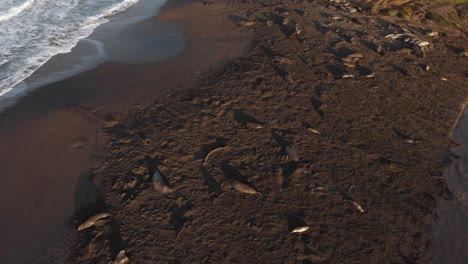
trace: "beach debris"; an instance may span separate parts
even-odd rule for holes
[[[356,202],[351,200],[348,200],[353,206],[356,210],[362,213],[363,213],[365,212],[361,206]]]
[[[377,46],[376,51],[376,53],[381,54],[383,54],[383,47],[381,43],[380,42]]]
[[[347,43],[346,41],[340,41],[336,43],[332,46],[337,47]]]
[[[249,194],[261,194],[251,187],[246,184],[239,182],[241,181],[233,180],[231,183],[232,187],[236,190],[242,193]]]
[[[77,149],[79,149],[83,147],[83,143],[82,142],[78,142],[74,144],[70,147]]]
[[[406,36],[410,36],[411,35],[403,34],[397,34],[391,33],[393,34],[389,34],[384,37],[390,39],[395,40],[400,39]]]
[[[294,81],[291,75],[286,71],[280,68],[276,67],[274,67],[275,72],[285,80],[289,83],[292,84],[294,83]]]
[[[202,1],[203,5],[205,6],[209,6],[214,2],[210,1]]]
[[[83,223],[78,227],[78,231],[80,231],[86,229],[95,225],[98,221],[107,217],[111,215],[108,213],[102,212],[104,213],[99,213],[94,215],[89,218]]]
[[[285,183],[285,179],[286,180],[284,176],[284,172],[282,168],[280,168],[277,174],[276,181],[277,179],[277,185],[278,183],[279,187],[283,188]]]
[[[105,123],[106,120],[101,116],[97,114],[95,110],[86,107],[74,104],[69,104],[65,106],[66,111],[67,110],[76,113],[80,115],[85,119],[95,123],[100,124]]]
[[[142,175],[146,174],[147,168],[144,166],[139,166],[134,168],[130,171],[134,174],[137,175]]]
[[[280,64],[286,64],[288,65],[292,64],[292,60],[289,59],[289,58],[282,56],[273,56],[272,59],[272,61]]]
[[[125,250],[121,250],[117,255],[114,261],[113,260],[113,264],[126,264],[130,262],[129,258],[126,256],[126,252]]]
[[[152,179],[154,189],[160,192],[161,193],[169,193],[173,191],[166,183],[161,173],[156,169]]]
[[[263,128],[264,123],[258,120],[254,117],[242,111],[238,110],[236,110],[235,112],[234,110],[233,118],[244,126],[250,128],[256,129],[260,129]]]
[[[430,67],[429,65],[423,63],[415,62],[411,62],[411,64],[413,64],[417,65],[422,69],[426,71],[429,71]]]
[[[204,160],[204,164],[208,164],[206,163],[208,162],[210,157],[216,153],[220,151],[226,150],[229,149],[229,146],[222,146],[224,147],[219,147],[212,150],[207,154]]]
[[[118,125],[119,125],[120,122],[115,120],[110,120],[112,121],[108,121],[104,122],[103,127],[103,128],[107,128],[108,129],[116,127]]]
[[[328,190],[328,188],[324,187],[319,187],[321,186],[317,187],[311,190],[312,193],[319,192],[327,192]]]
[[[334,16],[330,19],[335,20],[341,21],[345,20],[343,17],[335,15],[336,16]]]
[[[210,191],[212,191],[215,195],[219,195],[223,192],[222,191],[219,185],[213,178],[206,169],[202,166],[200,168],[200,172],[208,187]]]
[[[209,190],[213,192],[214,194],[219,195],[222,193],[221,188],[220,188],[218,183],[212,178],[211,177],[207,177],[205,179],[206,185],[207,185]]]
[[[316,108],[317,112],[318,110],[322,111],[328,108],[328,105],[320,102],[320,105],[317,107]]]
[[[356,77],[352,74],[343,74],[342,77],[342,78],[346,79],[344,78],[354,78]]]
[[[286,153],[287,153],[292,160],[297,162],[299,159],[297,152],[290,146],[292,145],[287,145],[285,148]]]
[[[364,57],[362,54],[358,53],[353,53],[341,59],[344,65],[347,67],[353,68],[357,66],[358,62]]]
[[[300,226],[295,228],[289,233],[293,234],[291,233],[303,233],[307,231],[307,229],[308,231],[310,227],[308,226]]]
[[[292,84],[294,83],[293,77],[292,79],[291,75],[287,74],[282,77],[289,83]]]
[[[185,230],[189,222],[190,221],[188,221],[184,222],[184,223],[180,229],[177,233],[176,236],[176,240],[179,240],[180,237]]]
[[[331,3],[337,8],[343,11],[350,13],[354,13],[358,11],[358,7],[353,7],[351,6],[351,2],[347,0],[330,0]]]
[[[132,177],[130,181],[126,183],[125,182],[124,189],[125,190],[131,189],[135,188],[138,182],[137,178],[133,177]]]
[[[411,144],[419,143],[422,142],[417,140],[411,139],[408,139],[404,140],[405,142]]]
[[[345,10],[350,13],[354,13],[357,12],[357,9],[353,7],[348,7],[350,6],[346,7],[345,6]]]
[[[410,44],[410,50],[413,51],[416,56],[423,58],[425,57],[425,53],[422,47],[421,47],[417,45]]]
[[[462,57],[468,57],[468,51],[463,51],[458,54]]]
[[[317,129],[315,129],[311,127],[307,128],[307,130],[311,132],[316,134],[320,134],[320,131]]]
[[[394,69],[407,76],[412,77],[414,76],[408,71],[408,70],[404,68],[394,64],[390,64]]]
[[[362,25],[366,25],[364,24],[368,23],[368,20],[363,19],[359,18],[352,18],[351,21],[357,24]]]
[[[427,32],[426,35],[430,37],[435,37],[439,35],[439,32],[433,31],[429,32]]]
[[[256,129],[262,129],[263,127],[263,125],[257,123],[245,122],[245,126],[249,128]]]
[[[131,138],[122,138],[124,139],[119,139],[115,141],[117,144],[129,144],[134,140]]]
[[[245,27],[251,27],[255,25],[255,22],[249,21],[241,21],[237,22],[237,25]]]
[[[105,244],[104,232],[98,232],[91,240],[88,244],[86,248],[87,254],[86,259],[88,259],[89,260],[94,254],[94,256],[100,252],[102,252],[103,248],[104,248]]]
[[[98,107],[90,111],[90,114],[95,114],[100,111],[102,107]]]
[[[448,79],[444,77],[441,77],[441,80],[444,81],[448,81]]]
[[[295,31],[297,35],[301,34],[302,33],[302,29],[300,28],[299,24],[296,24],[295,27]]]

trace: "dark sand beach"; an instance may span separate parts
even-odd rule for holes
[[[35,91],[2,115],[1,139],[1,175],[8,175],[2,185],[0,211],[10,213],[1,219],[1,257],[9,262],[80,263],[135,263],[464,263],[468,259],[465,200],[466,174],[460,169],[451,174],[451,168],[463,168],[466,155],[464,115],[462,111],[468,95],[468,66],[466,32],[463,27],[449,27],[418,16],[425,5],[413,6],[407,1],[382,1],[392,3],[376,13],[369,1],[266,1],[247,1],[210,2],[172,1],[154,21],[179,23],[185,35],[185,47],[179,55],[157,64],[130,64],[108,62],[90,71]],[[91,217],[99,213],[108,213],[88,228],[78,231]],[[416,8],[415,17],[403,17],[403,7]],[[78,210],[79,204],[94,197],[96,201]],[[61,244],[45,243],[59,236]],[[42,251],[42,258],[26,259]]]
[[[0,226],[2,235],[0,242],[0,257],[4,263],[36,263],[40,262],[49,263],[57,247],[74,237],[75,227],[70,228],[70,219],[79,207],[92,201],[96,197],[93,184],[89,182],[89,177],[96,166],[92,158],[96,150],[97,130],[108,113],[119,112],[137,103],[147,103],[176,89],[195,77],[200,72],[239,56],[243,54],[251,34],[247,32],[232,31],[232,26],[228,22],[223,26],[219,23],[224,14],[225,7],[221,4],[207,10],[202,4],[191,1],[172,1],[165,6],[160,15],[153,19],[155,27],[165,23],[177,24],[184,36],[184,48],[181,53],[160,63],[150,63],[134,65],[121,63],[107,62],[92,70],[36,90],[23,97],[15,106],[8,109],[0,115],[0,173],[2,177],[0,210],[2,214]],[[146,21],[144,27],[148,27],[151,21]]]
[[[230,2],[238,11],[228,15],[241,27],[256,29],[252,47],[247,55],[217,70],[204,73],[189,87],[150,104],[137,106],[104,125],[108,138],[99,159],[102,163],[93,179],[99,189],[101,203],[76,216],[77,226],[95,213],[106,212],[112,214],[80,233],[80,241],[71,259],[78,262],[93,261],[105,264],[124,252],[132,262],[141,263],[444,263],[462,263],[466,259],[464,221],[466,215],[462,208],[444,211],[443,202],[456,203],[444,178],[447,150],[453,143],[451,127],[456,123],[467,93],[466,39],[462,31],[442,27],[429,21],[406,21],[401,18],[382,15],[371,16],[366,9],[349,9],[349,5],[327,1],[308,1],[293,3],[264,1],[252,3]],[[450,232],[459,233],[451,244],[437,234],[449,234],[441,219],[453,219]],[[390,34],[406,33],[412,37],[405,41],[391,38]],[[421,47],[414,43],[429,42]],[[428,34],[440,30],[440,35]]]

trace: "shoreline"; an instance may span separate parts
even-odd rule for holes
[[[140,34],[138,31],[145,31],[145,21],[150,21],[152,17],[157,17],[161,10],[162,6],[166,2],[152,2],[149,0],[140,0],[138,3],[116,14],[107,17],[108,22],[97,26],[89,36],[80,39],[76,44],[69,52],[56,54],[50,58],[42,66],[4,95],[0,96],[0,113],[13,106],[23,97],[37,89],[72,77],[91,70],[95,68],[99,65],[106,62],[114,62],[134,64],[147,62],[158,63],[168,58],[175,56],[183,47],[183,38],[175,39],[168,33],[171,25],[150,25],[153,27],[146,27],[146,31],[151,34],[147,41],[138,40],[116,45],[113,43],[121,41],[120,36],[134,36]],[[167,38],[173,41],[172,46],[179,47],[162,57],[156,53],[155,56],[150,53],[144,59],[138,58],[138,54],[135,50],[148,48],[144,46],[146,42],[154,42],[156,38]],[[129,54],[125,57],[119,58],[116,54]],[[164,48],[161,44],[155,43],[151,44],[158,45],[160,49]],[[143,47],[131,47],[139,44]],[[178,29],[173,29],[176,34]],[[164,32],[164,27],[168,28]],[[154,9],[154,11],[147,11]]]
[[[129,65],[107,62],[91,70],[35,90],[20,99],[16,105],[0,114],[1,123],[0,128],[1,160],[0,175],[8,175],[3,181],[0,193],[1,200],[0,210],[9,213],[1,219],[0,225],[2,234],[0,257],[10,263],[35,262],[40,252],[47,248],[40,258],[43,262],[47,262],[47,256],[54,256],[53,248],[60,236],[66,239],[69,234],[73,237],[74,230],[70,228],[67,220],[76,210],[78,196],[75,189],[77,185],[83,186],[83,179],[89,178],[90,174],[95,165],[91,158],[95,150],[96,130],[108,113],[116,113],[134,103],[147,103],[196,76],[197,72],[223,63],[228,59],[243,55],[245,44],[239,42],[237,47],[229,51],[226,57],[219,55],[224,52],[223,42],[215,40],[223,37],[225,33],[221,28],[208,32],[203,39],[198,39],[192,30],[201,30],[214,24],[210,19],[222,16],[219,10],[207,9],[200,3],[187,3],[188,1],[173,1],[158,16],[150,21],[173,21],[182,27],[188,41],[186,47],[180,54],[161,63]],[[84,180],[84,188],[92,188],[92,184]],[[209,44],[210,51],[204,49],[205,44]],[[205,57],[210,52],[216,56]],[[181,4],[173,8],[175,3]],[[171,14],[166,18],[165,13]]]

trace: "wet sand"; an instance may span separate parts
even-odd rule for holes
[[[2,217],[0,221],[0,231],[2,235],[0,242],[0,258],[6,263],[38,263],[38,256],[42,254],[41,261],[48,262],[58,241],[63,242],[73,237],[73,230],[69,226],[69,219],[77,208],[95,195],[91,184],[86,182],[94,166],[93,157],[98,127],[107,114],[127,108],[134,103],[147,103],[190,80],[199,72],[220,64],[243,54],[249,39],[248,32],[231,32],[232,24],[219,24],[224,14],[224,4],[215,4],[209,9],[200,3],[187,1],[173,1],[165,7],[162,14],[154,19],[154,23],[177,23],[185,36],[185,48],[182,53],[161,63],[132,65],[108,62],[80,75],[37,89],[21,99],[18,104],[1,114],[0,137],[0,173],[2,180],[0,191]],[[90,195],[82,195],[85,191]]]

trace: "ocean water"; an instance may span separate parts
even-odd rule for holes
[[[11,97],[15,96],[31,87],[32,83],[44,85],[44,83],[60,79],[58,75],[62,77],[85,70],[107,59],[106,51],[99,40],[87,39],[97,27],[115,19],[115,26],[137,22],[154,14],[167,0],[16,0],[0,0],[0,101],[6,97]],[[54,64],[61,67],[63,71],[55,70],[56,76],[44,76],[34,77],[33,74],[52,58],[61,57],[56,55],[70,52],[78,43],[82,43],[78,48],[83,55],[72,60],[81,60],[70,63],[69,58],[55,59],[64,61]]]

